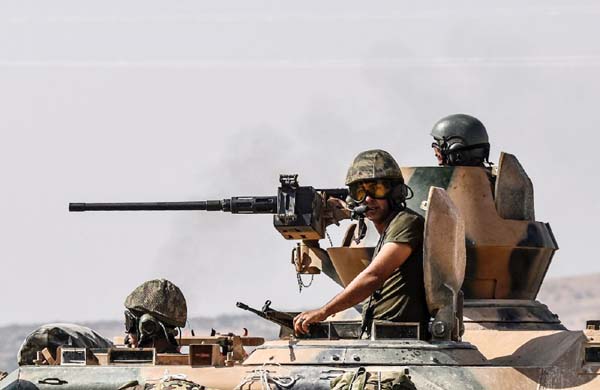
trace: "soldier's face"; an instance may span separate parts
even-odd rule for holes
[[[135,348],[139,347],[138,346],[138,342],[137,335],[133,333],[128,333],[129,339],[130,347]]]
[[[367,196],[365,199],[364,203],[368,206],[368,210],[365,214],[366,218],[377,224],[380,223],[384,223],[387,219],[391,211],[389,203],[387,199],[378,199]]]
[[[444,164],[444,160],[439,147],[435,143],[432,147],[439,166],[445,165]]]

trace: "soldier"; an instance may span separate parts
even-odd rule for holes
[[[455,114],[443,118],[436,123],[432,129],[431,134],[435,141],[432,145],[436,157],[440,166],[478,166],[485,167],[484,163],[490,164],[488,160],[489,156],[490,146],[487,132],[485,126],[476,118],[472,116],[464,114]]]
[[[113,347],[112,342],[93,330],[87,327],[75,324],[67,323],[52,323],[43,325],[36,329],[25,338],[17,354],[17,361],[19,366],[39,364],[38,357],[38,353],[46,349],[50,352],[52,359],[57,359],[57,352],[59,347],[80,348],[109,348]],[[43,358],[48,361],[47,357]]]
[[[344,290],[319,309],[303,312],[294,318],[294,331],[299,334],[307,333],[310,324],[324,320],[331,315],[368,300],[363,307],[363,331],[368,329],[373,319],[387,320],[398,322],[421,322],[421,331],[425,332],[429,317],[426,305],[423,276],[422,249],[424,222],[422,217],[406,207],[405,202],[407,191],[400,168],[391,155],[383,150],[370,150],[361,153],[355,158],[347,173],[346,180],[352,202],[358,205],[367,205],[365,217],[372,221],[380,236],[371,262]]]
[[[179,346],[176,339],[178,332],[177,328],[185,327],[187,319],[187,307],[185,298],[180,289],[170,281],[163,279],[157,279],[144,282],[128,295],[124,303],[126,308],[125,315],[126,338],[125,343],[132,347],[154,347],[158,353],[170,353],[179,351]]]

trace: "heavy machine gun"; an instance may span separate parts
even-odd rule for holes
[[[331,189],[318,189],[311,186],[299,186],[297,174],[281,174],[280,179],[280,185],[276,196],[239,196],[221,200],[192,201],[188,202],[158,202],[138,203],[134,202],[120,203],[69,203],[69,211],[73,212],[94,211],[145,211],[168,210],[189,210],[222,211],[237,214],[274,214],[273,223],[275,228],[284,238],[294,240],[317,240],[325,237],[325,223],[324,214],[328,198],[337,198],[345,201],[349,191],[345,188]]]

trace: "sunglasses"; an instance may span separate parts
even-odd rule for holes
[[[369,196],[375,199],[383,199],[387,197],[392,189],[392,183],[388,180],[375,180],[373,181],[360,181],[349,185],[349,192],[350,196],[354,201],[358,202],[362,202]]]

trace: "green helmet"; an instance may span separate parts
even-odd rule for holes
[[[180,289],[170,281],[163,279],[155,279],[143,283],[131,292],[125,300],[124,304],[126,308],[137,315],[148,313],[152,315],[167,325],[175,327],[184,327],[187,320],[187,306],[185,298]]]
[[[440,119],[434,126],[431,133],[436,142],[432,146],[439,149],[441,155],[443,160],[443,165],[452,165],[450,166],[463,165],[470,166],[483,164],[484,161],[488,162],[490,145],[487,132],[485,126],[476,118],[472,116],[464,114],[455,114]]]
[[[366,151],[361,153],[356,156],[348,170],[345,182],[347,186],[358,181],[384,179],[395,181],[403,181],[402,173],[395,159],[386,151],[376,149]]]

